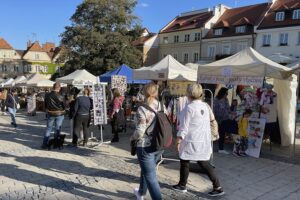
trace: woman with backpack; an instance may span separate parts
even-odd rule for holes
[[[207,174],[211,181],[213,186],[213,190],[207,194],[211,196],[220,196],[224,194],[223,188],[221,187],[213,166],[210,163],[210,159],[212,152],[211,138],[212,136],[210,123],[215,120],[214,115],[211,109],[207,103],[202,102],[201,98],[203,93],[202,86],[199,84],[193,84],[188,87],[187,91],[187,95],[190,103],[185,107],[182,119],[182,123],[177,134],[177,141],[176,146],[178,150],[180,159],[180,179],[178,184],[173,186],[174,190],[182,192],[187,192],[186,186],[189,174],[189,169],[190,161],[194,161],[198,163],[199,166],[203,168],[205,173]]]
[[[156,115],[156,114],[148,109],[141,105],[137,110],[136,116],[137,120],[136,128],[133,135],[131,137],[131,141],[136,141],[136,151],[141,170],[140,183],[139,188],[134,188],[134,194],[136,195],[137,199],[142,200],[146,194],[148,188],[152,199],[158,200],[162,199],[162,197],[156,173],[156,164],[162,155],[163,151],[158,151],[153,147],[152,142],[152,135],[147,135],[146,132],[147,128],[151,125]],[[157,99],[158,97],[158,86],[152,83],[145,86],[144,89],[145,100],[144,103],[151,108],[156,112],[160,110],[162,105],[160,103]]]

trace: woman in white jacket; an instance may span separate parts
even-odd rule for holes
[[[180,162],[180,180],[178,184],[172,187],[174,188],[172,189],[183,192],[187,192],[186,186],[189,174],[189,165],[190,161],[196,161],[204,170],[209,177],[212,182],[213,186],[213,190],[207,194],[211,196],[220,196],[224,194],[223,188],[221,187],[218,179],[216,175],[213,167],[209,161],[212,153],[211,136],[210,121],[215,119],[212,111],[208,104],[204,103],[201,99],[203,90],[200,84],[193,84],[188,87],[187,91],[187,95],[189,99],[190,103],[188,104],[183,112],[183,115],[179,131],[177,134],[177,148],[179,152]]]

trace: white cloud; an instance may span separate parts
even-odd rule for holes
[[[144,8],[149,7],[149,4],[145,3],[144,3],[139,4],[142,5],[140,6]]]

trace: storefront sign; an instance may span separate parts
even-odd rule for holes
[[[262,77],[251,77],[233,76],[229,77],[225,76],[211,76],[202,75],[198,76],[198,82],[201,83],[215,84],[234,85],[250,85],[259,87],[262,86],[264,78]]]

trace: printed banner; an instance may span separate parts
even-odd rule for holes
[[[248,133],[249,137],[248,138],[248,147],[246,151],[246,154],[253,157],[258,158],[259,158],[263,139],[264,132],[266,121],[265,119],[253,118],[249,118]]]
[[[118,88],[119,91],[121,95],[124,95],[127,90],[127,80],[126,76],[115,75],[111,77],[111,86],[112,90],[114,88]]]
[[[199,75],[198,78],[198,82],[200,83],[215,84],[234,85],[249,85],[261,87],[263,84],[264,77],[252,77],[234,76],[229,77],[225,76],[213,76]]]
[[[100,125],[107,124],[107,114],[106,103],[105,84],[98,83],[93,86],[93,101],[94,121],[94,125]]]

